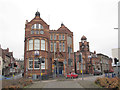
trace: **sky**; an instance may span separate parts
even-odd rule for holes
[[[0,0],[0,43],[2,48],[4,49],[9,48],[10,51],[13,52],[15,58],[23,58],[24,54],[24,42],[25,26],[25,22],[26,20],[31,21],[35,16],[35,12],[38,10],[40,12],[40,16],[49,26],[50,24],[50,30],[54,29],[56,30],[60,27],[62,22],[68,28],[73,32],[74,36],[74,49],[75,53],[79,48],[79,43],[81,40],[81,38],[84,34],[87,38],[88,43],[89,41],[90,50],[91,52],[96,51],[96,53],[102,53],[109,56],[110,57],[112,57],[112,52],[111,50],[118,47],[118,32],[115,28],[119,27],[118,26],[118,1],[120,0]]]

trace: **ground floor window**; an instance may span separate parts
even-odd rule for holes
[[[77,62],[77,70],[79,70],[79,62]]]
[[[35,69],[39,69],[38,58],[35,58],[34,61],[34,67]]]
[[[29,58],[29,68],[32,69],[33,67],[33,58]]]
[[[43,58],[43,60],[41,64],[41,69],[45,69],[45,58]]]

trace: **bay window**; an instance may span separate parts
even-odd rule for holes
[[[33,39],[29,40],[29,50],[33,50],[33,40],[31,40]]]
[[[40,50],[40,40],[39,39],[35,39],[34,42],[34,50]]]
[[[45,40],[41,40],[41,50],[45,50]]]

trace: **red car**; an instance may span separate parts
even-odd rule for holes
[[[70,73],[72,74],[67,74],[66,78],[78,78],[78,74],[74,73]]]

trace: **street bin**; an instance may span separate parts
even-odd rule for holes
[[[112,73],[112,78],[114,78],[114,73]]]
[[[35,80],[37,79],[37,75],[35,74],[36,75],[32,75],[32,79]]]
[[[105,73],[105,77],[107,77],[107,73]]]

